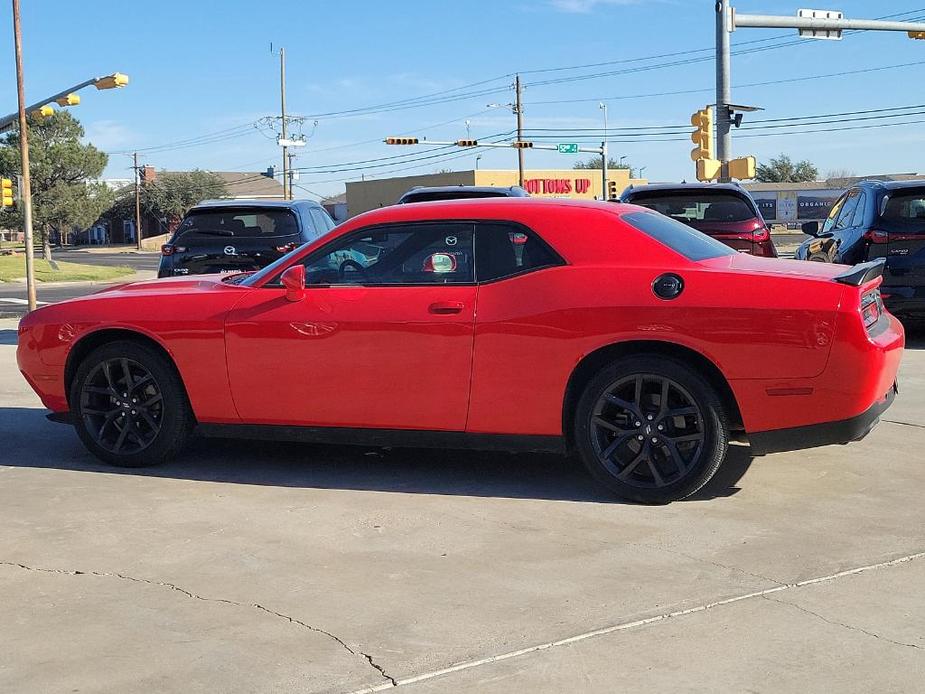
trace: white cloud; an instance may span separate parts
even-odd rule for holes
[[[611,5],[624,6],[641,4],[644,0],[548,0],[548,5],[557,10],[570,13],[589,13],[597,7],[605,5]]]

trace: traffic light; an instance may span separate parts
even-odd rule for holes
[[[608,180],[607,185],[607,200],[617,200],[618,198],[617,182],[612,180]]]
[[[722,169],[722,162],[712,159],[701,159],[696,162],[696,174],[697,180],[703,182],[716,180],[720,177]]]
[[[419,138],[413,137],[387,137],[384,142],[388,145],[415,145],[419,144]]]
[[[909,38],[921,40],[925,40],[925,31],[909,31],[908,34]]]
[[[474,147],[478,146],[478,140],[458,140],[456,143],[457,146],[464,147]]]
[[[52,116],[54,113],[54,109],[49,105],[45,105],[33,111],[29,114],[38,120],[40,120]]]
[[[14,206],[14,199],[12,187],[13,185],[12,180],[8,178],[0,178],[0,206],[4,209],[10,208]]]
[[[753,156],[747,156],[745,157],[736,159],[729,161],[728,165],[729,177],[741,180],[750,179],[754,179],[756,175],[756,158]]]
[[[80,104],[80,96],[72,93],[58,99],[56,101],[57,104],[62,107],[75,106]]]
[[[714,141],[713,130],[714,126],[713,107],[708,106],[693,114],[691,118],[691,124],[698,128],[691,135],[691,140],[697,145],[691,152],[691,158],[695,161],[707,159],[715,159],[714,150]]]
[[[522,149],[532,148],[534,145],[534,143],[529,141],[516,141],[512,143],[513,148]]]
[[[117,88],[125,87],[129,82],[129,77],[123,73],[116,72],[111,75],[98,79],[94,82],[94,86],[99,90]]]

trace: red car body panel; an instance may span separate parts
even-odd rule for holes
[[[516,221],[538,233],[566,263],[481,285],[307,287],[303,301],[288,302],[284,288],[228,284],[216,276],[137,283],[41,308],[22,319],[18,354],[20,368],[47,407],[58,413],[68,411],[65,380],[69,353],[85,338],[103,330],[129,330],[157,341],[177,364],[198,422],[400,429],[561,436],[568,381],[583,358],[607,346],[630,343],[644,351],[657,342],[693,351],[714,364],[733,392],[746,432],[762,432],[846,419],[866,411],[883,398],[895,380],[904,341],[901,325],[887,313],[876,337],[865,330],[859,314],[861,296],[880,281],[858,288],[833,281],[845,266],[763,258],[740,254],[693,262],[619,218],[643,208],[607,203],[507,199],[440,202],[385,208],[359,216],[281,261],[291,265],[337,236],[367,226],[404,221],[452,219]],[[661,300],[652,291],[653,280],[669,270],[684,277],[684,291],[674,300]]]

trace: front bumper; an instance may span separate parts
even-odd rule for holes
[[[751,455],[758,456],[779,452],[799,450],[834,444],[845,444],[863,439],[878,423],[880,415],[892,405],[899,388],[895,382],[887,393],[862,414],[843,420],[790,428],[750,433],[748,437],[751,449]]]

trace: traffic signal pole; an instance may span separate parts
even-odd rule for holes
[[[732,157],[730,106],[731,100],[731,55],[730,44],[731,32],[730,23],[731,8],[728,0],[717,0],[715,7],[716,11],[716,102],[715,106],[716,128],[716,157],[723,164],[719,180],[727,183],[731,181],[728,171],[728,162]]]
[[[860,19],[845,19],[842,12],[830,10],[799,10],[797,16],[754,15],[737,13],[729,0],[719,0],[715,3],[716,23],[716,49],[715,53],[716,73],[716,157],[722,165],[719,181],[730,182],[729,163],[732,159],[732,144],[731,131],[733,123],[739,124],[734,110],[742,111],[744,107],[736,107],[731,102],[731,54],[730,47],[731,33],[738,28],[789,28],[798,29],[802,37],[812,39],[841,39],[841,31],[851,30],[906,32],[911,39],[925,39],[925,23]]]
[[[30,170],[23,73],[20,0],[12,0],[18,104],[18,116],[20,135],[19,139],[22,171],[20,192],[22,205],[26,268],[27,301],[29,311],[36,310],[37,304],[35,284]]]

